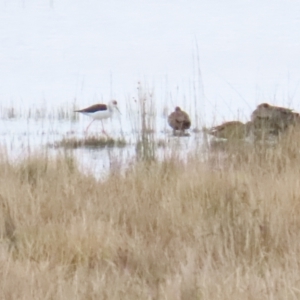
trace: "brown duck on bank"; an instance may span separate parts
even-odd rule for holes
[[[191,124],[191,121],[189,116],[186,112],[182,111],[180,107],[176,107],[174,112],[171,113],[168,117],[168,123],[173,130],[173,134],[175,135],[177,130],[180,131],[181,135],[182,133],[183,135],[185,130],[190,128]]]
[[[213,127],[210,129],[205,129],[205,132],[218,138],[224,138],[222,139],[232,140],[243,139],[249,136],[251,130],[252,124],[250,121],[245,124],[239,121],[229,121],[217,126]]]
[[[283,131],[289,127],[289,126],[294,125],[299,122],[299,114],[295,113],[292,109],[281,107],[271,105],[267,103],[263,103],[258,105],[251,115],[251,120],[253,123],[256,130],[265,130],[272,133],[277,134]]]

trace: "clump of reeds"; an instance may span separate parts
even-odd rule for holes
[[[148,90],[139,83],[138,86],[138,96],[136,100],[137,108],[137,114],[138,114],[136,123],[137,129],[136,154],[138,162],[141,160],[146,161],[152,161],[156,159],[156,150],[155,131],[156,127],[155,120],[156,122],[155,104],[153,92]]]
[[[14,119],[18,117],[19,113],[19,112],[14,105],[12,105],[8,107],[2,107],[1,105],[0,110],[0,115],[2,119]]]
[[[82,148],[95,148],[116,147],[121,148],[126,146],[127,143],[125,139],[121,138],[117,138],[117,139],[110,137],[99,136],[95,136],[91,135],[84,138],[77,138],[75,137],[71,138],[67,138],[65,137],[61,140],[49,146],[51,146],[57,148],[73,149]]]

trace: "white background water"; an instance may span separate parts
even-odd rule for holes
[[[196,95],[198,104],[198,113],[207,124],[237,118],[246,119],[258,103],[265,102],[288,106],[300,111],[300,29],[300,1],[282,0],[230,0],[226,1],[198,0],[155,0],[151,1],[137,0],[120,1],[78,0],[0,0],[0,104],[11,104],[29,107],[47,103],[48,108],[75,101],[81,107],[113,98],[118,100],[122,110],[126,107],[125,102],[135,95],[138,80],[154,88],[156,102],[167,104],[172,111],[175,105],[180,105],[189,111]]]

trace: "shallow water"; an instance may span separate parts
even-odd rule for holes
[[[188,2],[180,0],[148,1],[129,0],[125,3],[119,1],[75,0],[47,1],[31,0],[14,1],[0,0],[0,103],[28,106],[45,105],[50,108],[75,101],[81,107],[115,98],[119,101],[121,110],[125,109],[126,103],[136,95],[137,81],[155,88],[155,97],[160,115],[163,105],[167,105],[171,110],[176,105],[181,105],[194,116],[193,109],[208,124],[236,118],[247,119],[257,103],[266,101],[275,104],[287,105],[299,110],[300,54],[300,2],[280,0],[227,1],[193,0]]]
[[[90,119],[80,115],[78,122],[72,122],[67,118],[59,121],[57,117],[27,118],[29,110],[48,113],[60,108],[72,112],[74,105],[79,108],[114,98],[118,100],[122,115],[105,122],[106,131],[115,138],[124,136],[128,144],[125,148],[96,150],[78,149],[73,151],[80,161],[84,170],[93,169],[97,173],[122,165],[135,157],[136,136],[140,129],[135,119],[137,114],[136,101],[142,89],[152,96],[155,105],[156,139],[166,141],[167,145],[180,139],[183,154],[194,147],[201,138],[193,134],[188,138],[172,139],[165,117],[177,104],[189,113],[194,127],[197,119],[207,126],[234,119],[247,120],[257,104],[263,102],[288,106],[300,111],[300,56],[300,2],[280,0],[227,1],[193,0],[188,2],[180,0],[146,1],[129,0],[125,2],[89,0],[10,1],[0,0],[0,111],[13,107],[22,112],[18,118],[8,119],[4,116],[0,121],[0,141],[12,158],[17,158],[67,137],[83,138],[85,129]],[[95,134],[101,130],[101,123],[94,123],[90,133]],[[158,155],[163,156],[168,150],[160,147]],[[61,150],[46,148],[51,154]],[[166,149],[173,149],[172,145]]]
[[[120,139],[125,141],[126,145],[119,147],[91,147],[85,146],[74,148],[59,146],[62,140],[75,140],[83,141],[87,138],[96,137],[100,139],[105,137],[101,132],[102,129],[101,122],[95,121],[90,128],[86,135],[85,130],[86,126],[90,120],[89,118],[78,121],[41,119],[37,120],[30,118],[17,118],[13,119],[4,119],[0,120],[1,124],[0,131],[0,144],[2,149],[12,161],[17,161],[29,155],[35,155],[39,153],[46,153],[51,156],[60,153],[71,155],[76,158],[82,171],[92,174],[100,178],[111,172],[123,171],[131,164],[137,161],[137,150],[138,134],[135,128],[120,131],[120,120],[116,118],[104,121],[104,125],[107,132],[111,138],[116,140]],[[174,137],[171,130],[165,128],[162,122],[160,128],[159,126],[153,136],[155,143],[155,157],[161,159],[175,155],[184,160],[187,158],[188,152],[195,149],[202,141],[202,137],[200,133],[194,135],[191,131],[188,136],[182,137]]]

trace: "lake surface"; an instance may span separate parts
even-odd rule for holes
[[[188,1],[171,0],[155,1],[132,0],[128,1],[68,0],[55,1],[23,0],[16,1],[0,0],[0,77],[1,81],[0,98],[1,103],[20,103],[27,106],[47,102],[49,106],[72,102],[75,97],[79,106],[85,106],[98,101],[106,101],[114,96],[124,108],[129,97],[136,95],[137,81],[146,82],[150,87],[154,87],[157,103],[166,102],[170,108],[177,104],[189,107],[187,102],[194,101],[194,95],[199,103],[199,114],[205,115],[206,122],[210,123],[213,117],[220,120],[241,116],[246,119],[257,103],[264,101],[290,106],[300,110],[299,96],[300,64],[300,2],[283,0],[225,1],[195,0]],[[200,68],[201,78],[197,74]]]
[[[82,107],[114,98],[118,100],[122,114],[119,121],[107,122],[109,130],[118,132],[121,124],[123,132],[130,135],[132,127],[128,106],[134,111],[138,82],[142,85],[144,90],[152,94],[156,105],[156,117],[160,128],[166,128],[165,115],[179,105],[189,112],[195,124],[197,114],[201,122],[209,125],[232,119],[247,120],[257,104],[263,102],[291,107],[300,111],[300,2],[283,0],[223,1],[196,0],[186,1],[175,0],[155,1],[132,0],[128,1],[69,0],[29,1],[0,0],[0,104],[2,108],[13,106],[22,111],[42,107],[49,111],[61,107],[71,108],[73,104]],[[82,116],[75,132],[81,135],[89,120]],[[6,123],[2,120],[1,131],[13,138],[13,134]],[[57,126],[58,134],[64,134],[71,125],[67,122],[64,126]],[[21,121],[14,120],[13,128],[25,129]],[[46,128],[60,123],[51,121]],[[28,131],[35,130],[29,126]]]
[[[124,171],[128,166],[133,164],[137,161],[138,153],[137,146],[139,139],[138,131],[134,128],[129,132],[120,134],[120,120],[117,118],[103,122],[109,127],[108,133],[110,138],[117,140],[121,139],[125,143],[120,146],[97,146],[89,145],[88,140],[95,137],[99,140],[107,138],[101,133],[101,124],[94,123],[88,133],[83,132],[82,122],[66,120],[50,119],[40,119],[16,117],[11,119],[1,119],[0,138],[1,152],[5,152],[12,161],[21,161],[24,157],[33,156],[39,154],[45,154],[49,157],[58,154],[65,155],[77,159],[80,169],[84,172],[91,173],[99,178],[103,178],[110,172],[115,172]],[[159,159],[170,158],[174,155],[183,161],[186,160],[190,151],[200,148],[202,144],[203,135],[199,133],[183,137],[174,137],[171,130],[162,130],[154,134],[154,139],[155,157]],[[74,140],[86,143],[78,147],[69,146]]]

